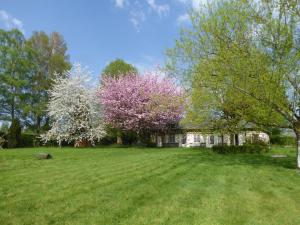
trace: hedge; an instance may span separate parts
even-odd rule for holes
[[[293,146],[296,145],[296,141],[295,137],[289,136],[288,136],[275,135],[270,137],[270,142],[271,144],[282,145],[289,145]]]
[[[266,152],[269,150],[269,146],[265,143],[261,142],[256,142],[258,143],[245,143],[245,144],[240,146],[228,145],[217,145],[212,147],[212,150],[217,153],[221,154],[244,153],[259,153]]]

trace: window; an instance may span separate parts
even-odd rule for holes
[[[218,138],[218,143],[219,145],[223,145],[224,143],[224,136],[222,135],[221,134]]]
[[[212,144],[213,146],[214,142],[214,136],[212,134],[209,138],[210,142],[210,144]]]
[[[238,134],[235,134],[235,145],[239,145],[239,138]]]
[[[175,134],[171,134],[169,135],[168,136],[168,143],[175,143]]]
[[[183,135],[182,138],[182,144],[186,144],[186,135]]]
[[[200,135],[198,134],[194,134],[194,142],[200,142]]]
[[[256,142],[259,141],[259,134],[257,133],[253,133],[252,136],[252,142]]]

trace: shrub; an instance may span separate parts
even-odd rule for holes
[[[9,129],[9,125],[8,122],[2,122],[2,124],[0,128],[0,133],[7,134]]]
[[[271,144],[280,145],[295,145],[296,143],[295,137],[290,136],[274,135],[270,137],[270,140]]]
[[[38,146],[38,135],[34,134],[26,133],[22,133],[21,135],[20,144],[19,142],[19,147],[29,147]]]
[[[8,148],[14,148],[19,146],[21,137],[21,128],[20,121],[17,119],[15,119],[13,120],[8,132]]]
[[[110,136],[106,135],[108,136],[106,136],[102,138],[101,139],[98,143],[97,141],[97,145],[110,145],[116,142],[114,137]]]
[[[8,134],[7,133],[0,131],[0,137],[1,141],[0,139],[1,144],[0,145],[1,147],[0,148],[7,148],[7,146],[8,142],[7,144]]]
[[[212,147],[212,150],[217,153],[221,154],[236,153],[258,153],[267,152],[269,149],[268,145],[264,142],[260,141],[255,141],[257,142],[251,143],[247,142],[240,146],[219,145],[215,146]]]
[[[2,137],[0,135],[0,149],[2,149],[3,148],[5,143],[6,143],[6,140]]]
[[[126,131],[128,132],[123,132],[122,134],[122,138],[123,144],[127,145],[131,145],[137,142],[137,136],[135,132]]]

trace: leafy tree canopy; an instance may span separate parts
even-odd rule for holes
[[[31,62],[34,66],[35,64],[34,70],[31,71],[29,91],[27,102],[28,103],[25,111],[27,120],[27,126],[33,127],[39,134],[42,124],[47,124],[46,107],[49,99],[48,92],[52,85],[53,80],[58,76],[64,76],[64,71],[70,70],[71,66],[69,61],[69,57],[67,53],[67,45],[64,40],[61,34],[54,32],[49,35],[42,31],[40,32],[34,32],[33,34],[27,42],[27,46],[34,52],[34,56]]]
[[[26,42],[25,38],[21,32],[15,29],[8,31],[0,29],[0,119],[12,121],[17,117],[20,117],[25,107],[24,100],[26,99],[28,91],[28,87],[30,83],[31,72],[34,66],[32,62],[33,55],[31,49],[26,46]]]
[[[75,65],[73,69],[69,71],[66,71],[63,77],[58,77],[54,80],[54,84],[50,91],[50,100],[48,106],[48,114],[51,120],[51,129],[46,133],[41,136],[44,141],[56,140],[60,146],[63,141],[70,142],[75,142],[75,148],[84,142],[89,142],[93,144],[95,140],[98,140],[105,135],[102,124],[101,115],[99,111],[99,106],[96,102],[96,99],[94,94],[94,90],[89,87],[88,82],[90,79],[90,74],[79,65]]]
[[[106,122],[115,128],[128,131],[133,131],[137,133],[146,133],[150,131],[159,131],[168,129],[170,125],[178,123],[181,118],[182,118],[184,106],[184,94],[181,89],[178,88],[172,80],[167,78],[162,79],[154,72],[141,76],[134,74],[116,79],[109,77],[104,79],[98,94],[99,96],[99,100],[103,107],[104,118]]]
[[[300,97],[300,52],[299,48],[300,38],[299,34],[300,16],[300,1],[278,1],[274,0],[264,1],[255,1],[239,0],[235,1],[223,0],[213,2],[200,9],[191,13],[192,26],[182,30],[180,39],[176,43],[176,47],[167,51],[170,60],[168,67],[178,74],[183,74],[182,78],[192,90],[191,105],[190,111],[195,115],[202,110],[212,119],[225,118],[225,122],[233,121],[227,116],[252,122],[266,126],[285,127],[293,129],[298,138],[298,165],[300,169],[300,117],[299,113]]]
[[[121,59],[117,59],[113,61],[108,65],[105,68],[102,72],[102,77],[110,77],[117,78],[131,73],[135,74],[137,73],[137,69],[132,65],[125,62],[125,61]]]

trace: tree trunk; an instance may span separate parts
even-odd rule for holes
[[[75,141],[74,146],[75,147],[80,148],[89,147],[90,145],[90,143],[86,140],[77,140],[79,141]]]
[[[297,149],[296,150],[297,167],[299,170],[300,168],[300,132],[297,132],[296,135],[296,143],[297,141],[296,146]]]
[[[41,123],[41,117],[39,116],[37,116],[36,121],[36,132],[39,136],[40,133]]]
[[[15,118],[15,109],[14,100],[14,96],[13,98],[11,108],[11,123]]]
[[[118,145],[122,145],[123,144],[121,135],[121,131],[118,130],[117,133],[117,143]]]
[[[142,144],[142,140],[141,133],[139,132],[137,132],[137,145],[141,145]]]

